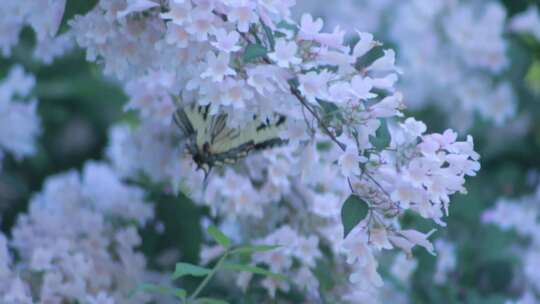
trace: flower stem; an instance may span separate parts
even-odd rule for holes
[[[228,256],[229,252],[228,249],[218,261],[212,270],[199,285],[192,295],[189,297],[186,303],[188,304],[192,303],[192,301],[196,299],[199,294],[206,286],[211,279],[219,269],[220,267]]]

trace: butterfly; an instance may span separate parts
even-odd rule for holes
[[[233,128],[227,126],[228,115],[224,113],[213,115],[209,115],[210,106],[185,106],[178,108],[173,117],[176,124],[181,130],[187,141],[187,151],[192,157],[198,169],[202,169],[207,177],[213,166],[220,166],[224,164],[234,164],[240,159],[246,157],[251,151],[264,150],[275,146],[284,144],[287,141],[280,138],[279,134],[283,129],[285,125],[285,116],[277,115],[274,120],[267,119],[263,122],[259,121],[256,116],[248,123],[240,128]]]

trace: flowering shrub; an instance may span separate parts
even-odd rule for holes
[[[521,272],[523,287],[520,292],[520,298],[516,301],[509,300],[507,303],[521,303],[525,304],[538,302],[537,292],[540,287],[538,284],[540,281],[536,270],[540,257],[538,251],[538,232],[539,227],[538,220],[538,200],[539,194],[537,193],[516,199],[516,200],[504,198],[499,199],[494,208],[487,210],[483,215],[483,222],[493,224],[503,231],[514,231],[518,237],[526,241],[522,244],[516,242],[514,250],[522,259],[522,265],[516,270]]]
[[[143,225],[153,217],[153,209],[143,201],[144,190],[123,184],[109,167],[104,164],[88,162],[81,175],[73,171],[50,177],[46,182],[42,193],[36,195],[30,203],[28,214],[21,215],[12,230],[12,238],[8,242],[3,235],[0,250],[2,258],[1,271],[1,298],[4,303],[50,303],[66,301],[84,301],[90,303],[111,303],[128,301],[128,296],[134,285],[142,283],[146,271],[144,256],[135,251],[135,247],[140,245],[141,239],[136,228]],[[12,248],[17,253],[17,260],[9,253],[8,248]],[[143,296],[132,301],[143,302],[149,300]]]
[[[448,115],[450,124],[461,129],[467,129],[473,125],[475,114],[479,114],[485,119],[493,122],[497,125],[503,125],[516,115],[516,99],[514,91],[507,79],[501,77],[508,69],[508,41],[504,38],[506,12],[501,4],[493,1],[403,1],[398,4],[387,1],[346,1],[337,1],[338,5],[325,1],[315,1],[321,13],[328,6],[332,6],[329,17],[334,24],[344,21],[359,29],[366,29],[379,32],[397,45],[401,64],[407,75],[398,87],[405,93],[407,105],[417,109],[434,103]],[[356,18],[356,12],[362,7],[367,7],[364,18]],[[336,9],[339,13],[331,11]]]
[[[461,275],[459,248],[454,239],[431,241],[433,233],[446,230],[454,194],[466,194],[465,177],[478,175],[480,157],[471,135],[461,136],[450,128],[429,134],[428,125],[406,113],[406,104],[422,107],[433,100],[461,131],[473,125],[475,112],[501,126],[516,114],[516,94],[510,81],[501,77],[509,66],[505,33],[506,10],[497,2],[365,1],[366,17],[346,31],[337,26],[327,31],[325,24],[341,24],[341,18],[316,18],[292,0],[98,0],[88,11],[69,16],[70,1],[54,0],[32,3],[10,0],[0,11],[0,42],[3,56],[12,56],[27,26],[33,28],[33,57],[42,64],[52,64],[76,47],[84,52],[86,60],[95,63],[107,78],[122,88],[127,98],[124,118],[108,130],[108,143],[101,162],[87,161],[80,174],[73,171],[45,179],[41,192],[30,199],[28,211],[23,212],[0,239],[2,300],[8,303],[56,302],[120,303],[166,301],[155,294],[170,294],[183,303],[216,301],[199,297],[203,289],[213,292],[209,280],[231,292],[226,294],[217,287],[211,298],[237,299],[234,289],[255,297],[253,301],[357,303],[408,303],[407,295],[416,291],[415,273],[426,266],[416,256],[439,254],[431,279],[438,286],[451,285]],[[6,107],[0,106],[0,150],[22,158],[35,152],[34,139],[40,130],[34,102],[19,101],[30,95],[34,80],[15,67],[0,88]],[[219,119],[222,129],[248,133],[252,126],[279,127],[274,139],[279,144],[236,154],[223,165],[204,168],[194,149],[213,154],[212,148],[192,146],[217,126],[180,128],[174,114],[192,108],[205,110],[204,120]],[[209,227],[197,251],[199,262],[188,258],[177,264],[171,281],[165,274],[190,249],[166,243],[169,256],[156,257],[148,253],[158,242],[147,236],[171,233],[171,226],[159,212],[167,195],[198,210],[197,225]],[[510,30],[536,32],[533,12],[510,21]],[[364,30],[376,31],[397,45],[398,54]],[[356,6],[344,0],[333,8],[345,12]],[[172,214],[176,223],[189,220],[189,213]],[[195,288],[191,277],[204,277]],[[186,231],[195,235],[198,229],[191,225]],[[225,262],[234,255],[236,265]]]
[[[14,66],[9,71],[8,75],[0,84],[0,161],[6,153],[11,153],[18,159],[35,153],[35,139],[40,131],[40,122],[36,110],[37,104],[37,100],[31,99],[30,94],[35,82],[34,76],[25,73],[21,66]]]

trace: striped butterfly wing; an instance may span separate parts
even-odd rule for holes
[[[239,158],[243,158],[252,150],[259,150],[268,148],[285,143],[278,135],[284,125],[285,117],[280,117],[273,123],[267,120],[264,124],[255,119],[241,128],[229,128],[227,125],[227,114],[221,114],[212,116],[208,114],[209,107],[198,107],[193,106],[189,107],[180,108],[175,114],[174,120],[188,139],[188,150],[192,155],[195,162],[205,171],[215,165],[220,165],[224,163],[235,163]]]

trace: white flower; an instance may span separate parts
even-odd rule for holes
[[[373,256],[369,254],[366,259],[366,263],[357,265],[358,266],[349,277],[349,281],[354,284],[360,284],[364,286],[369,285],[367,286],[380,287],[383,285],[383,281],[381,277],[377,271],[377,262]]]
[[[313,18],[310,14],[303,14],[301,19],[299,37],[300,39],[311,40],[315,39],[324,26],[323,21],[320,17],[315,20]]]
[[[391,249],[393,248],[388,239],[388,235],[386,229],[384,228],[375,228],[370,231],[370,242],[373,244],[375,248],[379,250],[384,249]]]
[[[411,203],[415,203],[419,202],[422,198],[423,190],[422,188],[414,187],[412,183],[409,183],[405,181],[401,181],[395,186],[395,190],[391,194],[391,199],[396,202],[399,202],[401,208],[408,209]]]
[[[360,156],[358,151],[356,147],[350,146],[352,147],[347,147],[346,151],[339,157],[338,163],[340,167],[342,174],[347,177],[361,174],[360,173],[360,164],[366,161],[365,157]]]
[[[186,26],[186,31],[195,37],[197,41],[204,41],[208,40],[208,36],[214,28],[215,16],[211,12],[204,10],[201,9],[192,11],[190,16],[192,21]]]
[[[117,19],[121,19],[128,15],[133,13],[137,13],[159,6],[159,4],[153,1],[149,0],[128,0],[128,6],[123,10],[118,12],[117,15]]]
[[[435,255],[434,248],[431,242],[430,242],[426,239],[437,230],[434,229],[425,234],[417,231],[415,230],[409,229],[411,230],[403,230],[399,231],[399,233],[412,243],[415,245],[418,245],[424,247],[430,254]]]
[[[418,137],[422,135],[426,132],[427,128],[425,124],[423,122],[415,120],[414,118],[410,117],[406,119],[404,123],[400,124],[403,129],[409,134],[413,137]]]
[[[449,273],[453,271],[456,267],[457,263],[455,252],[456,250],[455,245],[451,243],[442,239],[438,239],[435,243],[435,247],[437,251],[437,257],[436,270],[434,276],[434,281],[438,284],[444,284],[447,280]]]
[[[526,11],[516,15],[512,18],[510,23],[510,27],[513,31],[520,32],[528,32],[535,36],[538,41],[540,41],[540,16],[538,10],[539,9],[532,4]]]
[[[373,86],[373,81],[372,79],[368,77],[364,78],[360,75],[356,75],[351,79],[350,93],[354,96],[359,99],[365,100],[376,97],[377,95],[373,93],[369,92],[372,90]]]
[[[104,292],[100,292],[95,296],[87,296],[86,300],[88,304],[115,304],[114,298],[113,298],[109,296],[105,293]]]
[[[312,72],[308,72],[307,74],[303,74],[299,75],[299,89],[301,93],[305,96],[308,101],[314,104],[317,104],[317,98],[322,100],[326,99],[327,93],[327,84],[331,77],[331,73],[324,71],[320,73]]]
[[[190,35],[186,32],[185,28],[174,23],[170,22],[167,23],[167,28],[166,41],[167,43],[172,44],[180,48],[185,48],[188,46],[189,40]]]
[[[228,53],[239,51],[241,47],[237,45],[240,37],[240,35],[235,31],[228,33],[223,29],[220,28],[215,31],[214,34],[217,40],[217,42],[210,43],[220,51]]]
[[[374,61],[367,69],[373,71],[389,71],[401,73],[401,70],[395,66],[395,53],[393,50],[389,49],[388,50],[384,50],[384,56]]]
[[[296,243],[296,248],[293,253],[305,264],[310,267],[315,267],[316,259],[321,257],[322,255],[318,248],[319,240],[317,236],[313,235],[307,238],[299,238],[297,245]]]
[[[168,12],[160,14],[161,18],[166,19],[171,19],[172,22],[178,25],[184,25],[190,19],[190,15],[192,8],[191,1],[170,1],[170,9]]]
[[[30,288],[17,276],[12,282],[8,290],[10,291],[5,294],[1,298],[4,303],[32,304],[33,302],[30,292]]]
[[[223,85],[222,92],[220,99],[221,104],[225,106],[232,106],[236,109],[241,109],[246,107],[246,103],[253,97],[253,94],[249,87],[246,85],[245,81],[239,81],[231,79],[227,79]]]
[[[232,22],[236,22],[239,31],[244,33],[249,31],[249,26],[253,23],[257,22],[258,18],[254,11],[254,4],[248,0],[237,0],[235,4],[231,7],[229,12],[228,12],[227,16]]]
[[[386,97],[381,101],[370,107],[371,115],[375,118],[380,118],[396,116],[402,116],[400,109],[404,106],[402,105],[403,97],[399,92],[393,95]]]
[[[407,283],[409,281],[410,277],[416,268],[418,263],[415,259],[408,257],[401,253],[396,256],[390,269],[390,271],[394,277],[403,283]]]
[[[201,78],[209,78],[215,82],[219,82],[223,81],[224,77],[229,76],[233,76],[237,74],[233,69],[229,67],[230,58],[229,54],[220,52],[217,56],[212,52],[208,52],[206,57],[207,63],[207,69],[201,74]]]
[[[275,47],[275,51],[268,54],[269,58],[276,62],[278,66],[285,68],[289,68],[290,64],[291,65],[301,64],[301,59],[296,56],[298,49],[297,44],[293,41],[288,42],[284,39],[277,39]]]
[[[15,66],[10,70],[6,79],[0,83],[0,154],[2,154],[2,150],[13,154],[19,159],[25,156],[34,154],[36,152],[35,141],[40,132],[40,120],[37,114],[37,100],[32,100],[28,102],[24,101],[25,97],[29,94],[35,83],[34,77],[30,75],[25,75],[21,66]]]
[[[353,56],[357,58],[361,57],[364,55],[374,47],[378,44],[373,40],[373,35],[369,33],[361,32],[357,31],[359,38],[359,40],[353,49]]]

